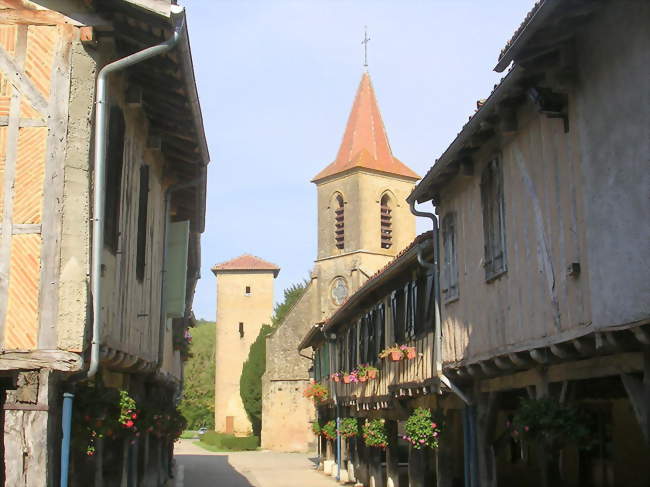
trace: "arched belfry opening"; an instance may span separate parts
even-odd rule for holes
[[[344,249],[345,237],[345,227],[344,202],[343,198],[341,194],[336,194],[334,201],[334,230],[335,242],[336,248],[340,249]]]
[[[392,245],[392,235],[393,231],[392,224],[392,202],[390,196],[386,193],[381,197],[380,204],[380,243],[382,249],[389,249]]]

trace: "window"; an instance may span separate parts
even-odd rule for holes
[[[485,260],[484,264],[486,280],[492,279],[506,271],[505,227],[504,220],[504,206],[502,176],[502,170],[499,158],[495,158],[488,163],[482,174],[481,181],[481,194],[483,218]]]
[[[358,365],[357,350],[357,325],[356,323],[348,329],[347,337],[348,349],[348,358],[347,369],[350,370],[354,369]]]
[[[239,322],[238,330],[239,332],[240,338],[243,338],[244,336],[244,324],[243,322]]]
[[[391,211],[392,213],[390,197],[386,194],[382,196],[380,204],[380,243],[382,249],[389,249],[392,245],[392,218]]]
[[[143,281],[144,277],[146,257],[147,227],[148,200],[149,184],[149,166],[143,165],[140,169],[139,202],[138,207],[138,222],[137,245],[136,268],[136,276],[139,281]]]
[[[392,292],[390,300],[391,302],[391,314],[393,323],[394,343],[400,343],[404,342],[406,335],[406,304],[405,295],[403,289],[397,289]]]
[[[424,272],[418,278],[418,289],[416,311],[416,326],[415,330],[416,336],[420,336],[434,330],[434,322],[433,324],[434,311],[433,280],[434,276],[433,271]]]
[[[249,286],[245,286],[245,294],[246,296],[250,296],[251,294],[251,287]]]
[[[125,131],[125,124],[123,115],[121,109],[114,105],[110,110],[109,121],[106,161],[106,180],[105,203],[104,226],[104,243],[113,253],[117,251],[119,228],[120,205]]]
[[[343,197],[338,193],[335,198],[335,208],[334,212],[335,222],[335,240],[336,248],[340,249],[344,248],[345,233],[344,224],[344,204]]]
[[[454,213],[449,213],[442,219],[442,235],[444,256],[442,278],[442,292],[444,295],[444,300],[447,301],[458,298],[459,293],[458,284],[458,270],[457,261],[456,238],[456,219]]]

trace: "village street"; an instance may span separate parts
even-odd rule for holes
[[[222,453],[210,452],[194,444],[194,440],[181,440],[176,444],[175,455],[177,471],[174,487],[300,487],[304,486],[315,487],[332,487],[338,484],[332,479],[314,470],[314,465],[309,456],[304,454],[270,452],[266,451],[246,452],[226,452]]]

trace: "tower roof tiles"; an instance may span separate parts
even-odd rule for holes
[[[317,182],[330,176],[356,168],[363,168],[396,175],[415,180],[420,179],[419,175],[393,156],[369,74],[364,72],[349,116],[346,128],[338,154],[335,160],[313,178],[312,182]]]
[[[220,271],[233,271],[240,270],[263,271],[272,271],[276,278],[280,270],[280,268],[276,265],[251,254],[246,253],[231,260],[215,265],[211,269],[215,274]]]

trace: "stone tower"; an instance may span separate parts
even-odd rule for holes
[[[307,451],[315,445],[309,422],[314,419],[314,406],[301,395],[309,381],[310,360],[299,355],[297,350],[300,339],[316,324],[326,319],[344,300],[415,238],[415,220],[405,200],[420,177],[393,156],[368,72],[362,76],[336,159],[314,177],[318,199],[318,252],[308,288],[284,320],[267,339],[266,371],[263,380],[262,448],[280,451]]]
[[[215,431],[236,434],[250,434],[252,429],[241,400],[239,387],[242,365],[247,358],[251,344],[255,341],[263,324],[270,324],[274,304],[273,283],[280,270],[277,266],[252,255],[245,254],[232,260],[216,265],[212,269],[217,281],[216,349],[215,354],[216,371],[215,376]]]

